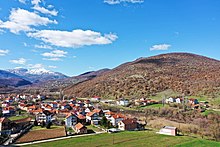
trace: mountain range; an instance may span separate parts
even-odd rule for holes
[[[16,87],[28,85],[35,83],[43,82],[51,80],[68,78],[69,77],[61,73],[57,72],[50,71],[45,69],[33,69],[15,68],[17,69],[0,70],[0,86],[3,87],[7,87],[9,86]]]
[[[170,90],[177,93],[196,96],[207,95],[213,97],[219,96],[220,92],[220,61],[207,57],[189,53],[170,53],[144,58],[139,58],[134,61],[125,63],[113,69],[104,69],[96,71],[87,72],[78,76],[68,77],[60,73],[46,70],[40,70],[16,69],[6,71],[0,70],[0,86],[14,86],[16,87],[21,86],[27,92],[33,91],[48,92],[59,92],[61,89],[66,96],[89,97],[96,95],[103,97],[119,98],[122,97],[130,98],[137,97],[146,97],[158,94],[158,93]]]
[[[131,62],[125,63],[113,69],[108,71],[101,75],[89,80],[69,86],[64,89],[64,93],[67,95],[71,95],[79,97],[90,97],[96,95],[103,97],[109,97],[116,98],[125,97],[129,98],[136,97],[147,97],[167,90],[171,90],[175,92],[187,95],[208,95],[214,97],[219,94],[220,86],[220,61],[206,57],[194,54],[188,53],[171,53],[167,54],[163,54],[146,58],[140,58],[136,60]]]
[[[50,71],[43,68],[41,69],[29,69],[19,68],[15,68],[17,69],[12,69],[6,70],[21,77],[24,79],[33,83],[43,82],[46,81],[58,79],[63,79],[69,77],[61,73],[57,72]]]

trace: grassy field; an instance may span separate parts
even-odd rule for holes
[[[47,128],[45,127],[42,128],[41,126],[34,126],[34,128],[33,126],[31,130],[47,130]],[[52,129],[63,128],[63,126],[58,126],[52,125],[50,129]]]
[[[201,114],[208,116],[207,115],[211,113],[220,114],[220,111],[210,110],[207,110]]]
[[[199,139],[185,136],[167,136],[154,133],[156,132],[148,131],[141,131],[137,132],[123,132],[111,134],[98,134],[100,135],[82,137],[56,141],[39,144],[31,145],[33,147],[46,147],[51,146],[56,147],[63,146],[61,147],[78,146],[88,146],[92,147],[97,146],[105,146],[134,147],[140,146],[151,147],[159,147],[176,146],[180,147],[195,146],[203,147],[220,146],[220,143],[212,141],[204,140]]]
[[[18,116],[12,116],[8,118],[12,121],[26,118],[29,116],[26,115],[22,115]]]

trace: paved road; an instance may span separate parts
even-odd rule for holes
[[[86,134],[80,135],[70,136],[57,138],[44,140],[39,141],[35,141],[26,143],[16,144],[12,144],[15,146],[22,146],[35,144],[48,142],[60,140],[72,138],[74,138],[86,136],[90,136],[100,134],[105,133],[107,132],[95,132],[97,133],[90,134]]]

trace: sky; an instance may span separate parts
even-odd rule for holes
[[[0,0],[0,69],[24,68],[33,69],[43,69],[61,72],[69,76],[77,75],[89,71],[98,70],[104,68],[113,68],[123,63],[131,61],[141,57],[147,57],[164,53],[179,52],[186,52],[198,54],[206,56],[220,60],[220,0],[113,0],[16,0]]]

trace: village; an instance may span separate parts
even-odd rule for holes
[[[1,113],[0,124],[1,144],[6,145],[16,143],[29,142],[37,140],[41,140],[66,136],[94,133],[106,132],[113,133],[121,131],[136,131],[145,130],[147,122],[139,119],[135,116],[124,114],[123,109],[119,111],[113,111],[110,109],[103,109],[101,105],[117,106],[121,108],[144,107],[161,104],[161,106],[173,104],[174,105],[183,104],[186,108],[195,109],[203,113],[208,107],[208,102],[200,102],[196,99],[185,99],[181,97],[163,99],[159,101],[144,98],[132,100],[124,99],[124,98],[116,100],[103,100],[101,97],[95,96],[91,98],[76,98],[72,97],[68,99],[54,100],[48,99],[48,96],[38,95],[0,95],[1,103]],[[156,133],[176,136],[178,131],[176,127],[170,126],[165,126]],[[34,132],[33,130],[41,131],[44,135],[41,134],[39,138],[35,137],[31,138],[30,134]],[[55,131],[55,130],[60,132],[50,133],[50,131]],[[27,136],[29,136],[27,140]]]

